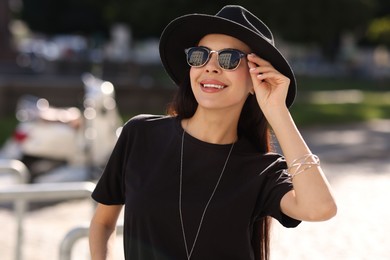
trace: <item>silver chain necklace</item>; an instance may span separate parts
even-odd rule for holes
[[[184,226],[182,211],[182,201],[183,169],[183,162],[184,146],[184,142],[185,130],[183,130],[182,138],[181,143],[181,153],[180,176],[179,199],[179,212],[181,224],[181,227],[183,236],[184,244],[187,256],[187,260],[190,260],[196,243],[200,232],[201,227],[203,223],[206,212],[211,201],[218,187],[228,162],[235,143],[232,144],[229,152],[221,172],[216,184],[210,197],[207,202],[202,214],[196,234],[193,244],[190,251],[188,249],[187,241]]]

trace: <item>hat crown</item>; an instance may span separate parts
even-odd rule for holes
[[[188,84],[187,80],[189,75],[189,66],[186,61],[183,49],[197,45],[201,39],[209,34],[224,34],[238,39],[247,44],[251,51],[269,62],[280,72],[291,80],[286,99],[286,104],[289,108],[294,100],[296,93],[296,80],[293,72],[289,64],[276,47],[274,43],[274,39],[271,31],[260,19],[244,8],[238,5],[229,5],[224,7],[215,15],[193,13],[179,17],[170,22],[164,30],[160,39],[160,56],[164,67],[169,75],[178,86],[182,86]]]
[[[244,8],[240,6],[236,5],[229,5],[222,8],[215,16],[229,20],[249,29],[260,35],[263,39],[267,40],[271,44],[275,46],[273,36],[271,31],[263,22],[250,12]]]

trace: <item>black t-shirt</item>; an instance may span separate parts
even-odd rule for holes
[[[125,204],[124,227],[124,249],[126,259],[137,260],[186,260],[186,255],[179,214],[179,196],[182,129],[179,118],[166,116],[139,115],[126,123],[100,180],[92,196],[97,201],[105,205]],[[240,138],[234,146],[221,181],[208,208],[191,258],[192,260],[219,259],[251,260],[255,258],[251,243],[255,221],[265,216],[271,216],[287,227],[296,227],[300,222],[283,214],[280,209],[280,201],[284,194],[292,189],[292,185],[285,172],[286,162],[280,155],[271,153],[261,154],[244,138]],[[203,211],[220,175],[231,146],[206,143],[195,138],[186,133],[184,140],[182,201],[183,220],[189,250],[191,249]]]

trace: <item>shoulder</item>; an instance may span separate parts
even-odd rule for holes
[[[162,115],[142,114],[135,116],[130,119],[125,123],[124,128],[127,129],[142,128],[155,125],[168,124],[174,120],[174,118],[170,116]]]
[[[257,174],[260,175],[269,176],[270,174],[279,173],[287,169],[287,164],[285,159],[281,154],[269,152],[259,156],[259,158],[258,162],[259,166],[262,170]]]
[[[172,130],[177,129],[177,118],[172,116],[162,115],[142,114],[135,116],[128,120],[124,125],[122,129],[122,135],[131,136],[142,136],[151,134],[155,134],[160,135],[167,132],[173,132]]]
[[[237,142],[236,153],[241,157],[250,159],[256,162],[260,162],[265,165],[268,165],[275,162],[276,161],[284,161],[284,157],[280,154],[275,152],[260,152],[254,145],[254,144],[244,137],[240,139],[238,143]]]
[[[240,144],[237,150],[237,155],[244,163],[247,167],[250,167],[257,175],[266,176],[282,170],[287,168],[287,165],[285,159],[281,154],[273,152],[268,152],[264,153],[260,152],[248,141],[243,144]]]
[[[281,163],[285,162],[285,158],[281,154],[273,152],[269,152],[264,154],[261,156],[265,159],[264,160],[270,163],[274,163],[276,162]]]
[[[139,114],[129,119],[126,123],[127,126],[129,124],[132,125],[142,124],[150,122],[160,121],[165,119],[166,120],[172,117],[164,115],[143,114]]]
[[[276,173],[284,173],[287,168],[287,164],[285,159],[282,155],[275,153],[268,153],[263,155],[264,167],[264,168],[259,175],[264,175],[269,177],[271,175],[269,174],[273,175]]]

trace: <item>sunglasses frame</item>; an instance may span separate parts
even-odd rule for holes
[[[242,58],[246,57],[247,54],[237,49],[231,48],[227,48],[219,50],[218,51],[212,50],[204,46],[197,46],[195,47],[185,48],[186,60],[187,64],[191,67],[199,68],[205,66],[209,61],[213,52],[217,54],[217,58],[218,64],[221,69],[229,71],[233,71],[237,69],[239,67]],[[219,58],[220,53],[226,51],[233,51],[238,53],[239,59],[237,66],[231,69],[227,68],[223,68],[221,65]],[[198,66],[191,65],[189,62],[189,52],[194,49],[202,49],[206,51],[207,51],[208,55],[206,61],[202,64]]]

